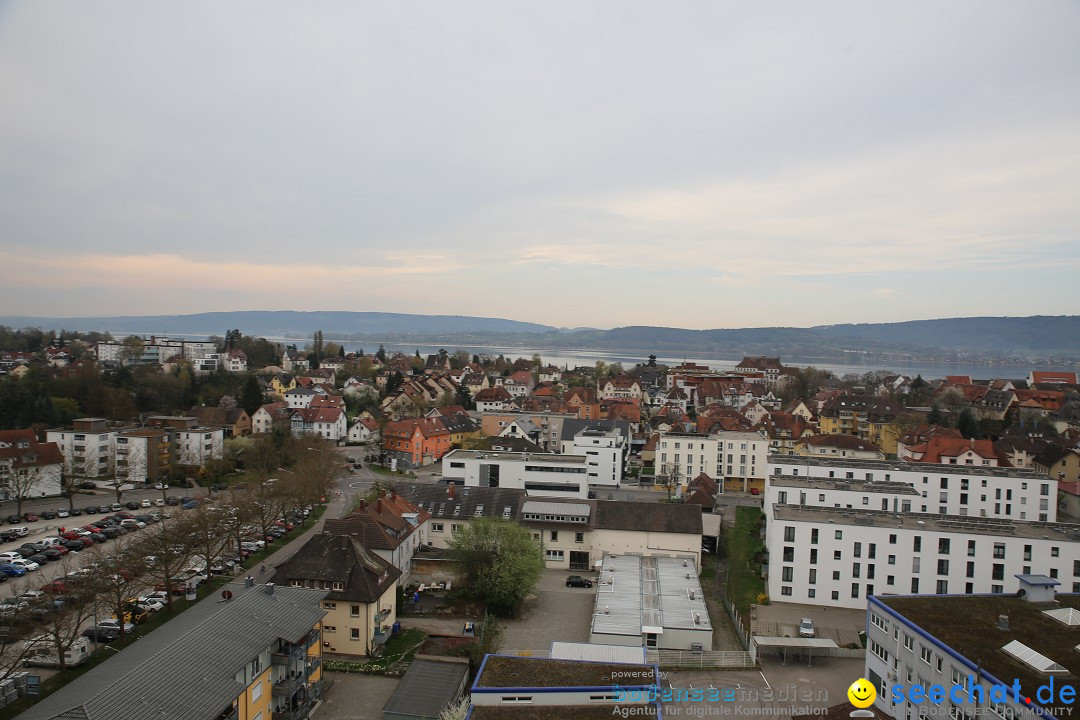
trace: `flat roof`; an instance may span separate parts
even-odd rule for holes
[[[1007,477],[1031,479],[1051,480],[1045,474],[1030,468],[972,466],[890,460],[864,460],[858,459],[770,454],[768,458],[768,465],[794,465],[824,467],[836,467],[880,471],[900,471],[921,472],[928,475],[941,474]]]
[[[891,481],[883,482],[851,479],[809,478],[805,476],[781,475],[768,475],[770,485],[783,488],[828,489],[861,492],[911,495],[921,497],[921,493],[908,483]]]
[[[658,707],[651,704],[635,704],[631,706],[599,703],[594,705],[553,706],[549,705],[526,705],[474,706],[470,715],[470,720],[550,720],[554,717],[564,720],[610,720],[613,716],[613,710],[618,710],[625,707],[632,708],[633,717],[659,717]]]
[[[667,557],[644,557],[633,555],[604,555],[597,590],[591,629],[592,633],[640,637],[644,632],[661,633],[666,629],[689,629],[711,632],[711,625],[695,565],[692,560]]]
[[[522,513],[556,515],[569,515],[585,517],[589,517],[592,509],[589,504],[568,502],[553,502],[534,500],[526,500],[522,506]]]
[[[554,641],[551,646],[550,657],[555,659],[644,664],[646,660],[644,646],[628,646],[592,643],[582,643]]]
[[[872,526],[934,532],[979,534],[1002,537],[1015,537],[1050,540],[1062,542],[1080,542],[1080,524],[1074,524],[1010,520],[1010,519],[908,512],[899,514],[883,511],[847,509],[828,507],[773,504],[773,519],[846,525]]]
[[[655,666],[643,663],[639,664],[607,662],[597,662],[498,655],[487,655],[473,685],[474,690],[486,688],[565,688],[612,686],[654,685],[657,680]]]
[[[1075,648],[1080,642],[1080,626],[1067,626],[1042,612],[1048,604],[1035,604],[1012,594],[990,595],[874,596],[869,607],[872,612],[880,604],[903,618],[909,624],[917,627],[998,680],[1011,684],[1014,679],[1019,679],[1023,694],[1034,698],[1037,687],[1049,682],[1050,675],[1041,673],[1021,659],[1005,651],[1004,647],[1016,641],[1042,656],[1062,666],[1071,676],[1080,676],[1080,655]],[[1080,609],[1080,595],[1056,594],[1054,607]],[[1008,617],[1008,630],[999,629],[999,616]]]
[[[475,459],[508,462],[529,462],[585,465],[587,458],[583,455],[569,455],[550,453],[520,453],[501,451],[489,451],[456,449],[444,456],[443,460],[456,458],[463,459]]]

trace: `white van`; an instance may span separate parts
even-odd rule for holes
[[[47,635],[43,635],[27,640],[28,654],[25,665],[30,666],[53,667],[59,667],[60,663],[53,638]],[[90,642],[84,637],[77,637],[64,652],[64,662],[66,667],[76,667],[87,661],[91,655]]]
[[[44,538],[38,541],[40,544],[44,545],[46,549],[59,546],[65,541],[60,538],[55,536]]]
[[[28,527],[24,526],[19,526],[15,527],[8,528],[8,532],[12,533],[18,537],[24,537],[28,536],[29,532]]]

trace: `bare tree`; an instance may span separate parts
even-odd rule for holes
[[[66,671],[66,654],[78,637],[83,624],[94,616],[98,598],[94,582],[88,577],[71,577],[72,564],[66,555],[61,564],[63,571],[57,579],[41,587],[42,595],[35,600],[30,611],[37,614],[42,624],[42,636],[58,659],[60,672]]]
[[[188,512],[185,518],[186,529],[193,550],[197,552],[200,563],[205,567],[207,579],[211,576],[211,568],[215,559],[219,558],[230,541],[229,528],[225,520],[229,508],[204,503]]]
[[[42,469],[37,465],[24,464],[16,459],[9,468],[7,487],[16,501],[17,513],[21,515],[24,500],[32,498],[34,489],[43,478]]]
[[[670,501],[675,490],[679,488],[681,484],[681,473],[678,465],[671,463],[662,465],[661,474],[656,477],[657,484],[661,485],[668,493],[668,500]]]
[[[18,600],[14,595],[0,607],[0,680],[5,679],[18,670],[24,660],[32,649],[24,640],[32,634],[36,628],[29,612],[29,605],[26,601]]]
[[[192,537],[179,518],[173,517],[167,518],[163,517],[159,522],[152,524],[140,532],[138,547],[146,567],[148,578],[166,592],[168,609],[173,610],[173,589],[177,578],[188,565],[192,550]]]
[[[98,593],[99,606],[119,620],[121,641],[125,634],[125,616],[134,599],[147,588],[147,578],[146,573],[148,566],[142,545],[125,536],[121,536],[110,542],[109,552],[99,551],[93,554],[96,565],[94,579]]]

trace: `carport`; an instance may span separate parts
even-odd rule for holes
[[[753,636],[753,643],[755,647],[755,657],[760,657],[762,650],[777,649],[782,655],[782,663],[786,665],[789,651],[800,658],[805,653],[807,660],[807,665],[811,667],[813,654],[815,649],[819,651],[819,657],[828,655],[831,649],[837,649],[838,645],[832,639]]]

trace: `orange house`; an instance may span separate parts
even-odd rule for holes
[[[387,423],[384,429],[383,440],[384,449],[388,460],[397,460],[398,469],[409,469],[433,463],[441,459],[452,448],[452,435],[439,417],[411,419]]]

